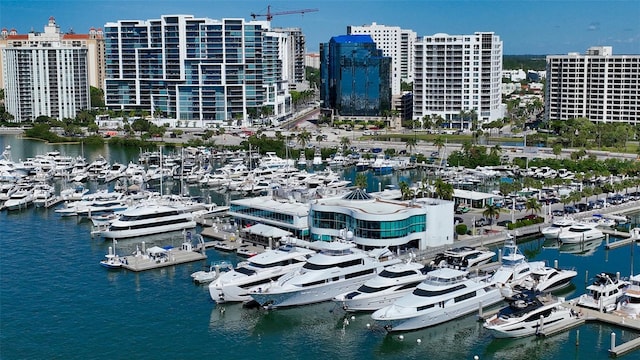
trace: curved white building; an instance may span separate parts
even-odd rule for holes
[[[441,245],[452,244],[454,239],[454,202],[427,198],[405,201],[390,200],[372,196],[362,190],[358,189],[342,197],[319,199],[311,203],[309,215],[309,224],[311,240],[328,240],[338,237],[346,237],[358,245],[366,247],[388,247],[393,250],[411,248],[423,249]]]

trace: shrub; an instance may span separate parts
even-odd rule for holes
[[[468,229],[466,224],[457,224],[455,228],[456,234],[461,235],[462,235],[466,234]]]

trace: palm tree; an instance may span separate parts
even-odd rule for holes
[[[436,197],[445,200],[451,200],[453,199],[454,191],[453,185],[449,184],[445,182],[440,178],[438,179],[437,179],[434,185],[435,187],[435,193]]]
[[[349,145],[350,145],[350,141],[348,137],[345,136],[340,138],[340,144],[343,150],[344,152]]]
[[[414,190],[410,188],[407,182],[403,181],[402,180],[399,184],[400,190],[402,195],[402,200],[406,200],[412,198],[414,194]]]
[[[417,143],[417,142],[416,138],[408,138],[406,141],[405,146],[409,151],[411,153],[415,150]]]
[[[302,146],[300,147],[305,148],[307,144],[310,141],[311,137],[311,133],[309,133],[306,129],[297,134],[297,142]]]
[[[354,180],[354,185],[359,188],[365,190],[366,190],[367,186],[367,178],[365,174],[361,172],[359,174],[358,172]]]
[[[434,145],[437,149],[439,153],[441,149],[441,148],[445,146],[445,139],[441,136],[437,136],[433,141],[433,147]]]
[[[541,212],[541,205],[537,199],[533,197],[529,198],[528,198],[525,204],[525,207],[527,211],[531,211],[532,214]]]
[[[498,220],[498,219],[500,215],[500,208],[493,204],[487,204],[482,214],[484,218]],[[492,223],[493,225],[493,220]]]

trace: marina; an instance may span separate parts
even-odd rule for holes
[[[205,243],[193,243],[193,247],[207,256],[177,265],[168,261],[156,263],[157,267],[105,271],[96,264],[107,253],[112,242],[90,237],[92,223],[84,219],[58,216],[51,208],[31,208],[27,210],[0,213],[0,222],[12,224],[2,236],[2,247],[19,255],[13,258],[11,267],[3,266],[3,278],[6,284],[2,291],[3,327],[3,351],[18,351],[26,357],[41,358],[45,354],[30,343],[44,336],[54,342],[52,351],[68,356],[92,357],[79,340],[85,336],[104,337],[114,332],[121,333],[118,344],[100,346],[104,355],[117,357],[121,352],[138,347],[139,342],[126,340],[143,336],[143,341],[167,356],[194,358],[214,355],[248,359],[256,355],[239,351],[238,347],[254,346],[265,357],[299,354],[299,346],[330,356],[344,356],[345,349],[349,349],[349,356],[397,359],[428,357],[446,359],[470,358],[477,354],[481,358],[553,359],[563,356],[588,359],[622,355],[637,348],[638,329],[631,320],[612,313],[589,316],[582,322],[556,330],[550,326],[545,329],[545,336],[513,340],[495,339],[477,323],[475,314],[429,328],[390,334],[371,320],[370,313],[348,314],[331,302],[268,311],[242,308],[241,304],[216,304],[209,295],[206,285],[195,285],[189,275],[220,260],[236,264],[245,260],[234,253],[216,250],[212,245],[223,241],[228,246],[236,242],[237,232],[225,230],[224,222],[208,221],[200,224],[194,233],[213,234]],[[546,247],[544,239],[540,237],[540,224],[509,231],[497,227],[478,236],[466,236],[456,240],[455,246],[486,247],[498,251],[508,236],[515,236],[522,251],[530,261],[541,261],[550,264],[557,260],[564,267],[576,268],[579,274],[568,288],[561,290],[565,299],[574,299],[583,293],[596,272],[621,272],[628,276],[628,264],[634,264],[632,249],[637,245],[633,242],[607,251],[604,238],[588,256],[562,252],[562,247]],[[109,325],[107,319],[91,310],[97,306],[112,308],[123,301],[128,302],[122,313],[134,327],[130,328]],[[47,279],[28,280],[20,269],[46,269],[53,261],[74,262],[75,267],[61,267]],[[43,322],[26,340],[19,335],[32,328],[21,314],[30,311],[10,298],[20,298],[31,307],[39,309]],[[171,330],[177,328],[188,334],[191,341],[210,344],[215,347],[189,347],[178,352],[173,349]],[[119,257],[128,257],[127,262],[135,261],[133,253],[140,242],[133,239],[119,241],[116,246]],[[416,253],[415,261],[430,262],[439,253],[453,246],[444,246]],[[25,243],[20,229],[39,227],[29,243]],[[152,308],[171,309],[172,316],[167,318],[147,311]],[[610,210],[617,212],[624,210],[633,212],[636,205],[632,202]],[[49,283],[59,284],[66,291],[50,294]],[[622,241],[620,234],[610,233],[609,243]],[[156,246],[164,250],[166,244],[149,241],[149,248]],[[616,346],[611,346],[610,335],[616,333]],[[32,284],[29,291],[20,285],[28,281]],[[75,348],[73,356],[64,349],[69,346]],[[182,249],[179,240],[171,252]],[[48,307],[42,307],[45,292]],[[109,297],[102,296],[106,285]],[[288,336],[292,332],[300,333],[299,337]],[[88,186],[95,192],[95,185],[89,182]],[[96,322],[105,324],[97,328]]]

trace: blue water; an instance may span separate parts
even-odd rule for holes
[[[236,263],[238,258],[209,250],[209,260],[139,273],[106,270],[98,265],[111,244],[90,236],[90,223],[60,217],[51,209],[30,209],[22,212],[0,213],[0,359],[77,359],[102,358],[129,359],[294,359],[302,358],[323,359],[471,359],[475,354],[481,359],[608,359],[610,332],[616,332],[618,339],[629,340],[639,335],[606,325],[594,323],[579,327],[579,346],[575,346],[577,333],[575,329],[549,338],[540,339],[498,340],[492,338],[472,316],[428,329],[406,333],[403,340],[375,326],[367,328],[372,322],[367,314],[348,315],[346,324],[344,312],[330,303],[271,311],[244,309],[239,305],[216,306],[210,298],[206,287],[194,285],[189,276],[207,263],[223,259]],[[586,270],[591,278],[598,271],[629,273],[632,255],[631,246],[605,251],[603,242],[593,253],[582,256],[561,252],[538,239],[519,245],[531,260],[559,261],[560,267],[575,267],[579,274],[572,287],[561,295],[572,298],[584,292]],[[33,155],[18,147],[21,141],[0,136],[0,147],[11,141],[15,153],[23,152],[22,158]],[[117,246],[125,252],[135,247],[136,240],[118,242]],[[177,244],[180,238],[154,239],[149,243]],[[635,272],[640,271],[639,252],[636,246],[634,261]],[[30,151],[43,154],[42,145],[33,145]],[[635,352],[623,358],[639,359],[640,353]]]

